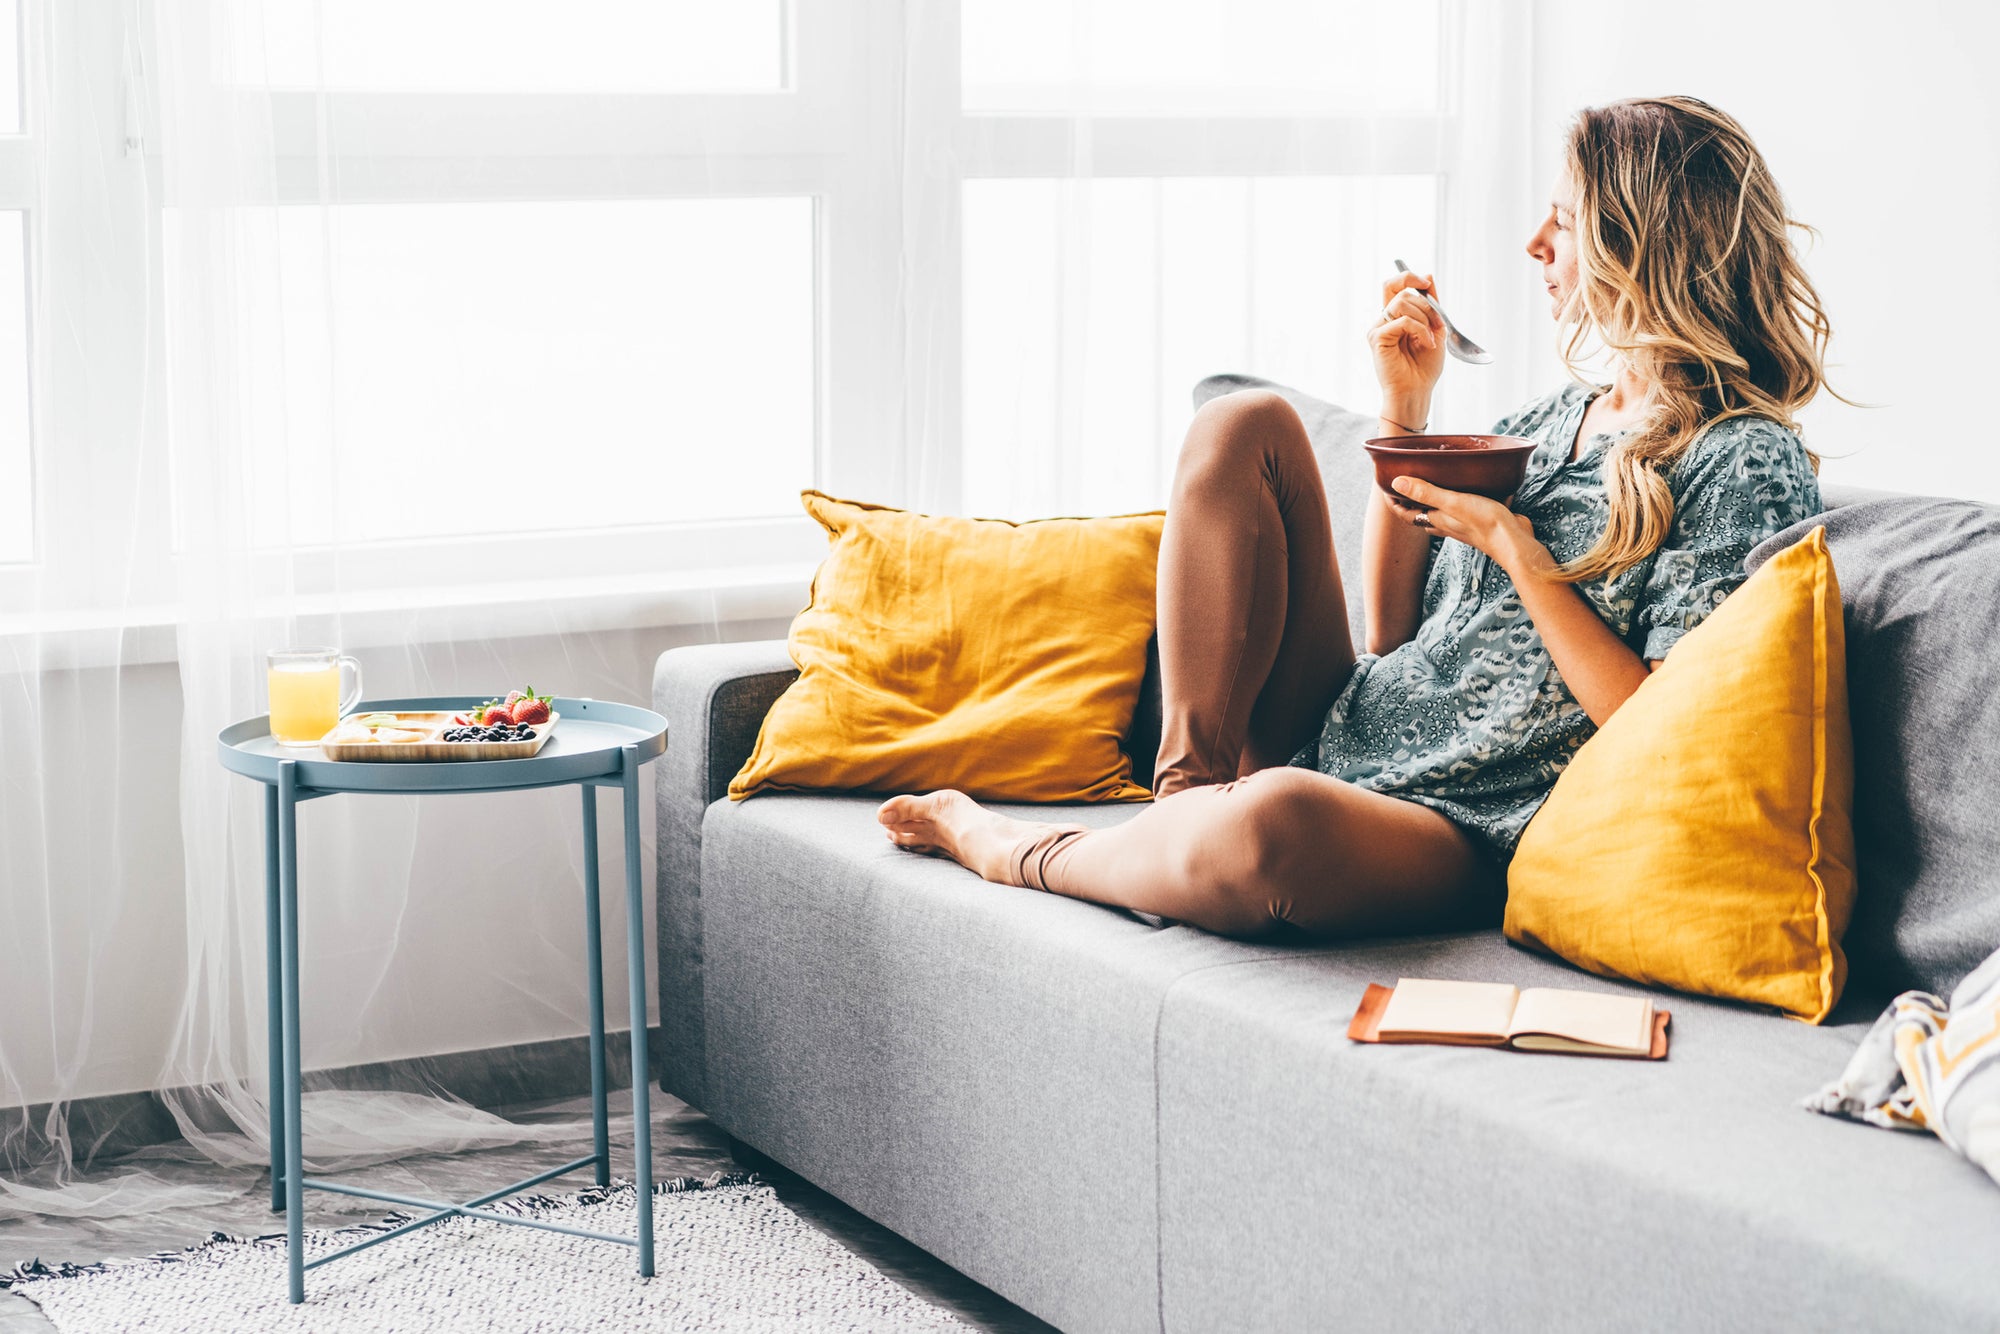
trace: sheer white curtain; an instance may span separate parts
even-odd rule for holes
[[[963,5],[961,101],[968,115],[958,140],[963,244],[964,503],[971,512],[1025,515],[1106,512],[1164,504],[1195,381],[1219,369],[1253,372],[1365,411],[1375,407],[1376,389],[1362,337],[1397,258],[1434,273],[1458,321],[1504,351],[1495,368],[1451,367],[1440,389],[1437,420],[1480,430],[1527,393],[1527,357],[1507,354],[1537,283],[1519,245],[1533,225],[1529,201],[1547,187],[1526,181],[1529,42],[1525,6],[1501,3],[1161,5],[1143,0]]]
[[[1246,370],[1364,407],[1374,392],[1360,341],[1394,257],[1435,271],[1458,319],[1501,355],[1491,370],[1451,369],[1439,418],[1483,422],[1525,395],[1531,276],[1516,252],[1544,183],[1527,181],[1525,4],[954,0],[529,4],[524,0],[28,0],[20,19],[24,120],[0,127],[0,255],[0,434],[17,406],[27,448],[0,451],[0,495],[31,494],[32,517],[0,525],[0,870],[0,1110],[0,1158],[0,1213],[122,1214],[257,1188],[265,1124],[261,794],[215,762],[215,732],[264,708],[262,652],[282,644],[336,643],[363,658],[371,696],[495,692],[522,685],[644,702],[652,656],[669,642],[782,634],[824,541],[796,507],[800,487],[937,510],[1014,517],[1159,506],[1200,375]],[[515,1050],[584,1032],[575,792],[439,800],[333,799],[301,809],[304,1053],[309,1071],[397,1062],[401,1092],[308,1094],[305,1154],[320,1166],[576,1131],[514,1124],[443,1097],[438,1053]],[[80,1176],[119,1094],[155,1089],[205,1170],[160,1161]],[[11,355],[32,394],[6,397]],[[28,278],[9,308],[8,265]]]

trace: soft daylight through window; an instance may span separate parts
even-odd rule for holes
[[[25,561],[34,555],[34,498],[30,416],[27,279],[24,213],[17,211],[0,211],[0,562]]]
[[[1433,177],[1411,177],[974,181],[965,186],[965,502],[969,513],[1027,516],[1056,505],[1064,512],[1125,512],[1164,502],[1179,440],[1172,425],[1188,411],[1189,386],[1218,368],[1253,366],[1288,383],[1341,384],[1370,374],[1360,340],[1327,337],[1320,309],[1371,300],[1395,246],[1422,255],[1433,247],[1437,195]]]
[[[1429,110],[1437,100],[1439,11],[1435,0],[1390,4],[1328,3],[1324,0],[1236,0],[1226,21],[1216,22],[1215,6],[1196,0],[1113,0],[1081,5],[1065,0],[967,0],[962,9],[964,104],[967,111],[1087,112],[1101,114],[1292,114]]]
[[[732,0],[722,4],[685,0],[434,0],[237,0],[248,20],[235,30],[228,73],[239,80],[276,86],[383,92],[494,93],[775,91],[786,83],[784,0]]]
[[[20,16],[18,0],[0,0],[0,135],[19,133],[22,126],[22,95],[19,54]]]
[[[746,199],[296,206],[280,210],[277,238],[285,303],[282,339],[253,348],[262,449],[253,456],[257,545],[364,541],[736,518],[792,512],[813,460],[813,208],[811,199]]]

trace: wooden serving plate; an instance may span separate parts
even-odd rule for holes
[[[546,722],[531,724],[537,735],[527,740],[499,742],[448,742],[437,739],[444,730],[463,725],[453,722],[456,712],[409,712],[396,714],[402,726],[427,733],[423,740],[400,742],[359,741],[320,741],[320,751],[327,760],[345,762],[441,762],[532,758],[547,744],[561,715],[553,713]]]

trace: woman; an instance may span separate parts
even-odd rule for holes
[[[895,845],[954,858],[986,878],[1137,910],[1244,937],[1405,932],[1495,919],[1504,898],[1505,866],[1524,828],[1575,751],[1630,697],[1672,646],[1743,581],[1743,558],[1761,539],[1821,510],[1813,456],[1794,433],[1792,417],[1821,388],[1828,320],[1789,243],[1782,199],[1759,153],[1736,121],[1693,98],[1630,100],[1579,113],[1550,211],[1526,245],[1547,287],[1570,365],[1593,336],[1617,358],[1611,385],[1566,384],[1493,428],[1539,442],[1512,505],[1400,478],[1395,501],[1371,489],[1360,559],[1368,652],[1355,656],[1319,472],[1298,416],[1279,395],[1251,390],[1212,400],[1198,411],[1180,455],[1161,543],[1158,588],[1164,722],[1152,807],[1112,830],[1010,820],[951,790],[890,798],[877,813]],[[1441,321],[1418,296],[1431,279],[1404,273],[1386,283],[1383,314],[1368,334],[1382,391],[1381,434],[1420,434],[1444,360]]]

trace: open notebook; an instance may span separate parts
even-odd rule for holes
[[[1520,989],[1506,984],[1404,978],[1393,989],[1370,984],[1348,1030],[1349,1038],[1363,1042],[1471,1045],[1573,1054],[1659,1059],[1666,1055],[1669,1012],[1655,1008],[1649,997],[1551,988]]]

